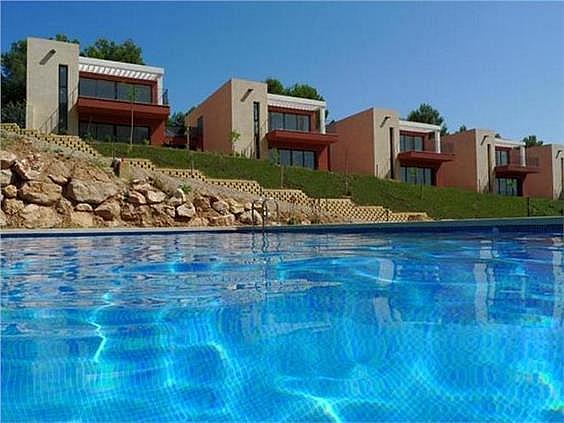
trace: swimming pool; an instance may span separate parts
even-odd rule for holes
[[[519,421],[562,420],[564,416],[563,380],[564,246],[562,235],[549,233],[353,234],[326,234],[288,233],[196,233],[192,234],[2,239],[2,358],[1,367],[2,421],[177,421],[194,420],[421,421],[488,420]]]

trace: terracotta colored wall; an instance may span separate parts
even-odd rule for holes
[[[526,152],[528,161],[532,158],[538,158],[539,164],[539,173],[529,174],[526,179],[527,190],[529,195],[533,197],[541,197],[558,199],[563,198],[562,175],[562,168],[564,164],[564,145],[544,145],[528,148]]]
[[[186,118],[186,122],[187,126],[196,127],[198,118],[202,115],[204,120],[203,135],[203,150],[208,151],[230,154],[234,150],[229,139],[229,134],[232,129],[231,90],[231,79],[213,93],[192,111]]]
[[[442,151],[455,154],[455,160],[443,163],[441,167],[440,174],[436,176],[441,179],[441,186],[455,187],[474,191],[478,191],[477,176],[476,139],[476,134],[474,130],[470,130],[441,137]]]
[[[374,175],[374,118],[373,109],[369,109],[338,121],[334,123],[327,128],[328,132],[337,133],[339,137],[338,141],[330,147],[331,165],[331,170],[341,172],[346,172],[370,175]]]

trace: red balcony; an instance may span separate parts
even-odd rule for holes
[[[135,118],[158,119],[167,119],[169,112],[169,106],[154,104],[136,103],[132,103],[125,101],[84,97],[79,97],[77,105],[79,114],[92,115],[99,115],[130,116],[132,107]]]
[[[519,164],[508,163],[510,164],[504,165],[495,166],[495,172],[497,176],[504,177],[514,177],[525,176],[532,173],[539,173],[540,171],[539,167],[527,165],[523,166]]]
[[[314,146],[327,146],[333,143],[337,142],[338,138],[337,134],[331,133],[321,134],[323,133],[309,132],[304,132],[284,130],[274,130],[267,133],[266,137],[270,145],[275,146],[286,146],[290,144],[294,144],[301,147]]]
[[[426,167],[435,167],[439,166],[444,162],[451,161],[455,159],[455,155],[450,153],[439,153],[432,151],[406,151],[399,153],[397,157],[399,161],[405,164],[415,164]]]

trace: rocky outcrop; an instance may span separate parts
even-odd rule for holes
[[[26,202],[40,205],[49,206],[54,204],[61,198],[62,190],[61,186],[53,183],[38,181],[29,181],[24,184],[20,190],[20,197]]]
[[[57,213],[53,208],[45,207],[34,204],[28,204],[23,209],[20,214],[23,221],[23,226],[27,228],[51,228],[57,226],[60,222],[60,218]]]
[[[67,191],[67,197],[73,201],[83,203],[88,203],[92,205],[96,205],[100,204],[109,198],[118,194],[119,190],[115,183],[94,181],[87,181],[74,179],[68,184]]]

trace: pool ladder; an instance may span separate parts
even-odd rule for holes
[[[266,198],[261,198],[253,200],[251,204],[251,212],[252,222],[253,228],[256,224],[255,217],[256,205],[257,203],[261,204],[262,218],[262,232],[264,233],[265,229],[265,225],[268,219],[269,215],[269,211],[268,202],[270,201],[275,203],[276,209],[276,218],[279,219],[280,215],[280,209],[278,201],[271,197]]]

